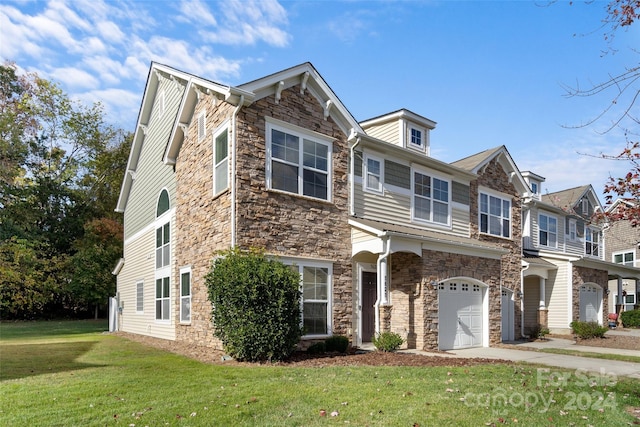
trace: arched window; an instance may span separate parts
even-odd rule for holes
[[[170,206],[169,201],[169,196],[167,190],[163,189],[158,199],[156,217],[159,217],[163,214],[168,211]]]

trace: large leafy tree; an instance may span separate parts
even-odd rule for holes
[[[113,269],[113,252],[120,247],[118,229],[109,223],[115,235],[96,231],[100,228],[92,221],[105,218],[111,221],[118,220],[113,211],[131,138],[106,123],[102,107],[98,104],[87,106],[73,100],[55,84],[32,73],[22,73],[15,64],[7,62],[0,66],[0,250],[4,289],[15,289],[13,293],[2,293],[3,314],[13,313],[19,317],[34,317],[39,313],[82,310],[114,293],[115,279],[102,274]],[[41,304],[22,304],[22,311],[3,310],[7,304],[40,299],[24,296],[29,293],[33,295],[44,295],[48,299]],[[98,260],[90,261],[97,247],[109,252]],[[89,280],[86,267],[90,264],[95,281]],[[78,259],[87,261],[84,265]]]

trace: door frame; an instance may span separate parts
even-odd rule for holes
[[[356,311],[357,322],[356,345],[358,346],[362,346],[363,340],[363,317],[362,313],[363,297],[364,293],[363,290],[362,273],[366,272],[378,274],[376,264],[368,263],[363,263],[357,262],[357,298],[356,302],[357,306],[355,311]],[[377,294],[377,287],[376,292]],[[375,330],[375,324],[374,327]]]

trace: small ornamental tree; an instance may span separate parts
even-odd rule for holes
[[[215,336],[221,340],[227,352],[237,360],[248,361],[272,361],[286,359],[295,349],[301,337],[301,326],[299,274],[281,262],[267,258],[262,250],[243,251],[238,248],[219,252],[219,257],[212,262],[212,268],[205,278],[211,303]]]

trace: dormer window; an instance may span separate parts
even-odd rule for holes
[[[412,127],[410,131],[410,144],[415,147],[418,148],[422,149],[424,145],[424,135],[422,130],[415,128]]]
[[[537,195],[538,195],[538,183],[536,182],[531,182],[530,187],[531,185],[531,188],[532,194]]]

